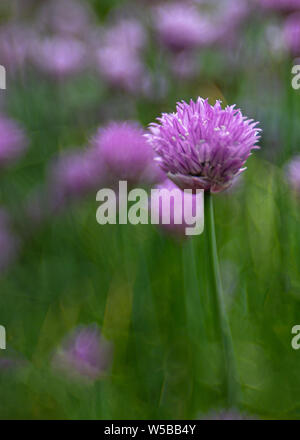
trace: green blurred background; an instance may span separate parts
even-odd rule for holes
[[[214,197],[219,256],[242,393],[237,409],[262,418],[300,418],[300,353],[291,347],[291,328],[300,322],[300,219],[299,200],[290,190],[285,180],[284,165],[298,151],[300,140],[300,94],[291,87],[293,59],[287,54],[273,54],[265,38],[265,26],[280,22],[278,15],[254,13],[243,25],[240,40],[233,48],[205,48],[197,53],[198,73],[191,79],[185,81],[170,75],[164,49],[157,45],[153,36],[143,56],[149,71],[166,78],[168,89],[162,96],[143,96],[112,90],[94,72],[84,72],[61,83],[49,80],[28,65],[20,74],[8,76],[7,90],[0,91],[2,106],[6,114],[23,124],[30,142],[28,152],[18,163],[1,172],[0,201],[13,216],[15,228],[22,240],[20,256],[0,278],[0,322],[7,330],[7,349],[0,351],[1,358],[13,357],[21,365],[0,372],[0,419],[179,419],[203,417],[206,413],[224,408],[226,403],[221,345],[217,330],[218,325],[211,301],[211,278],[205,234],[187,240],[176,240],[154,226],[109,225],[99,226],[95,218],[97,206],[94,193],[76,203],[31,232],[23,207],[28,195],[45,180],[47,165],[60,151],[75,146],[83,149],[98,126],[112,119],[135,119],[145,126],[162,112],[173,111],[178,100],[201,97],[221,98],[225,104],[237,104],[245,114],[259,121],[263,130],[261,148],[248,162],[248,169],[238,186]],[[51,356],[67,333],[78,326],[97,323],[102,333],[115,346],[112,364],[105,376],[92,383],[81,383],[57,375],[51,367]],[[98,24],[104,27],[120,10],[130,14],[137,8],[140,14],[145,6],[140,2],[94,0],[91,4]],[[10,19],[12,12],[2,8],[2,24]],[[30,4],[25,15],[31,17],[38,4]]]

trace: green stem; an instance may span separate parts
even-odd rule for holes
[[[205,222],[206,232],[209,243],[210,263],[212,268],[213,274],[214,293],[220,327],[221,331],[226,375],[226,388],[229,408],[237,405],[239,397],[239,385],[238,381],[232,337],[226,310],[219,265],[216,241],[213,202],[213,197],[209,192],[205,192]]]

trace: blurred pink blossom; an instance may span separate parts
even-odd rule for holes
[[[17,160],[24,152],[27,146],[27,140],[24,132],[22,128],[13,120],[9,119],[5,116],[0,115],[0,134],[1,132],[0,141],[0,168],[9,164]]]
[[[171,50],[177,51],[190,49],[211,43],[213,36],[213,30],[205,17],[201,15],[197,8],[190,2],[185,2],[185,5],[181,2],[170,3],[164,4],[154,8],[153,15],[153,24],[158,34],[160,41]]]
[[[138,91],[142,85],[142,80],[144,73],[144,67],[138,55],[134,52],[127,49],[123,46],[105,46],[97,50],[96,59],[97,65],[100,73],[108,83],[109,83],[113,86],[132,92]]]
[[[99,161],[106,167],[108,179],[114,182],[121,180],[127,180],[133,184],[138,182],[151,183],[161,179],[162,174],[158,167],[154,161],[154,155],[144,136],[144,131],[139,125],[133,122],[114,122],[105,127],[100,128],[90,143],[95,150],[95,162]]]
[[[289,184],[292,190],[296,192],[298,194],[300,194],[300,155],[297,155],[290,160],[285,167],[285,172],[287,181]]]
[[[48,195],[50,206],[50,211],[64,206],[66,202],[78,199],[89,194],[92,190],[96,189],[103,176],[102,164],[95,161],[91,150],[88,149],[83,151],[77,150],[70,150],[66,152],[54,162],[50,168],[47,184],[48,190]]]
[[[55,353],[52,361],[52,365],[55,370],[59,371],[70,378],[87,381],[94,381],[100,378],[107,372],[112,360],[112,355],[113,351],[112,346],[101,334],[99,328],[95,325],[80,326],[70,333],[63,341],[61,346]]]
[[[13,72],[24,67],[25,62],[27,62],[29,58],[30,54],[31,46],[34,39],[34,32],[21,24],[16,22],[11,22],[4,25],[0,26],[0,58],[1,64]]]
[[[52,75],[57,78],[64,78],[82,71],[86,66],[87,58],[86,47],[83,42],[77,39],[69,37],[61,37],[56,35],[52,37],[48,37],[41,40],[36,40],[32,47],[31,56],[36,66],[46,73]]]
[[[291,53],[295,56],[300,56],[300,12],[291,14],[287,17],[284,23],[283,33],[284,41],[287,47]]]
[[[300,0],[258,0],[261,6],[266,7],[264,8],[270,9],[286,11],[291,11],[295,10],[300,9]]]
[[[60,34],[66,36],[78,36],[82,37],[88,29],[92,21],[92,14],[87,2],[82,2],[75,0],[47,0],[38,11],[36,23],[37,27],[43,32],[46,32],[52,34]]]
[[[96,50],[96,64],[100,73],[108,83],[115,87],[121,88],[131,92],[136,92],[142,88],[143,80],[145,73],[144,66],[140,56],[140,52],[145,46],[147,39],[144,29],[138,21],[131,19],[124,19],[107,28],[103,35],[101,45]]]

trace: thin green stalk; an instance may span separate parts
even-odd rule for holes
[[[212,195],[208,191],[205,195],[205,232],[207,235],[209,243],[210,262],[213,273],[214,294],[218,316],[221,332],[224,356],[226,375],[226,386],[228,402],[228,406],[231,407],[237,405],[239,398],[239,388],[233,344],[231,332],[227,315],[220,273],[219,263],[217,250],[215,228],[214,218],[213,199]]]

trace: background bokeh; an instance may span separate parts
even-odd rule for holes
[[[217,237],[221,268],[242,393],[235,411],[255,417],[279,419],[300,418],[300,352],[291,348],[291,328],[300,322],[300,167],[295,160],[300,144],[300,94],[292,86],[292,67],[300,56],[300,1],[197,0],[191,1],[112,0],[74,1],[2,0],[0,7],[0,63],[7,69],[7,90],[0,90],[0,321],[7,331],[7,350],[0,350],[0,419],[166,419],[205,418],[224,410],[226,402],[222,353],[217,318],[211,302],[211,278],[205,234],[187,239],[179,231],[148,225],[99,225],[96,221],[96,192],[101,186],[115,186],[119,176],[102,171],[101,155],[85,170],[95,133],[112,121],[136,121],[144,128],[163,112],[174,111],[177,101],[202,97],[237,105],[247,116],[259,121],[262,132],[261,148],[247,162],[248,169],[229,190],[214,196]],[[162,178],[153,179],[139,177],[139,186],[150,188]]]

